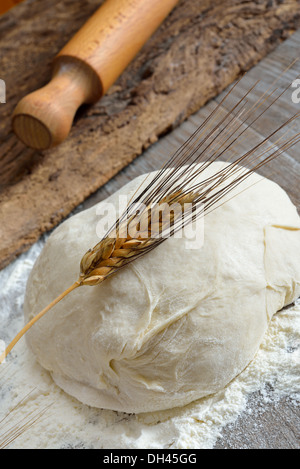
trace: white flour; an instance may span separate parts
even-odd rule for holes
[[[234,422],[246,407],[247,399],[250,393],[260,390],[265,402],[288,396],[295,405],[299,405],[300,387],[300,301],[294,307],[288,308],[276,314],[271,323],[260,349],[253,360],[243,373],[230,383],[224,391],[195,402],[185,407],[161,412],[133,415],[91,408],[70,397],[54,384],[49,374],[36,363],[32,354],[28,350],[23,338],[5,364],[0,366],[0,447],[9,444],[10,448],[154,448],[212,448],[225,425]],[[27,278],[35,260],[44,245],[41,241],[0,273],[0,302],[1,306],[0,317],[1,324],[0,339],[8,342],[22,326],[23,320],[22,306]],[[10,410],[10,416],[2,420]],[[272,393],[265,390],[273,387]],[[17,409],[13,408],[22,400]],[[44,412],[36,422],[36,417]],[[26,426],[31,423],[30,429]]]

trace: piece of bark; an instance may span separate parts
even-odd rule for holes
[[[252,66],[300,26],[300,6],[298,0],[257,0],[242,3],[238,0],[182,0],[104,98],[96,105],[83,107],[78,113],[69,138],[57,148],[42,152],[29,149],[17,140],[11,130],[11,113],[21,97],[45,84],[50,78],[51,60],[101,3],[96,0],[83,0],[79,2],[68,0],[27,0],[0,18],[0,39],[2,58],[0,72],[7,85],[7,104],[0,104],[0,269],[6,265],[38,239],[41,234],[57,225],[76,206],[128,164],[146,148],[185,119],[222,90],[238,76]]]

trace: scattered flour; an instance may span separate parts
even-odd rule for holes
[[[300,398],[300,300],[296,305],[283,310],[274,316],[260,348],[254,359],[247,368],[222,391],[209,397],[201,399],[185,407],[164,411],[137,415],[91,408],[70,397],[55,385],[48,372],[38,365],[23,338],[6,362],[0,368],[0,445],[12,448],[166,448],[182,449],[212,448],[225,425],[233,423],[246,407],[247,399],[250,393],[260,390],[265,402],[287,396],[298,406]],[[36,258],[44,245],[43,240],[33,246],[28,253],[23,255],[0,273],[0,302],[1,306],[0,317],[1,326],[0,339],[8,342],[23,324],[22,306],[27,278]],[[268,391],[269,387],[273,388],[271,396]]]

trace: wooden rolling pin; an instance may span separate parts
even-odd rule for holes
[[[84,103],[93,103],[100,99],[115,81],[148,39],[178,2],[178,0],[107,0],[76,34],[54,59],[52,80],[46,86],[24,97],[18,104],[13,114],[13,129],[16,134],[27,146],[37,149],[47,149],[56,145],[63,141],[69,133],[77,109]]]

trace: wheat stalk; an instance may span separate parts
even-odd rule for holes
[[[36,409],[30,411],[23,417],[19,420],[16,421],[16,416],[18,416],[19,411],[22,404],[26,399],[34,390],[34,389],[23,398],[18,403],[0,422],[3,428],[0,430],[4,432],[0,434],[0,449],[4,449],[20,436],[27,431],[38,421],[39,421],[53,404],[51,403],[40,410]]]
[[[125,266],[154,249],[166,239],[164,233],[169,227],[168,238],[195,219],[214,210],[224,203],[224,197],[251,175],[255,171],[279,156],[291,147],[300,141],[300,132],[289,138],[286,128],[298,118],[300,113],[297,113],[256,144],[252,144],[249,150],[242,154],[236,154],[234,147],[241,139],[246,140],[247,132],[264,114],[289,88],[290,84],[276,97],[276,90],[269,88],[248,108],[248,96],[259,82],[253,85],[229,110],[223,109],[223,105],[238,85],[238,81],[193,134],[188,139],[174,154],[155,176],[146,187],[142,187],[140,192],[128,206],[124,213],[115,223],[100,242],[83,256],[80,265],[80,274],[78,280],[30,321],[16,336],[0,357],[0,364],[19,340],[31,327],[53,307],[76,288],[87,285],[92,286],[99,284]],[[213,162],[226,157],[229,165],[197,183],[197,177],[207,169]],[[180,207],[176,212],[164,211],[163,204]],[[270,143],[270,139],[279,133],[285,128],[284,134],[278,137],[275,142]],[[189,209],[184,211],[185,205],[189,205]],[[273,84],[277,82],[277,77]]]
[[[52,402],[40,409],[34,408],[26,412],[26,405],[27,401],[39,388],[34,387],[21,398],[4,416],[0,418],[0,449],[4,449],[20,436],[28,430],[45,415],[48,410],[53,404]],[[14,371],[9,363],[8,366],[3,368],[8,382],[14,377]],[[25,411],[20,419],[19,417],[19,412],[23,406]]]

